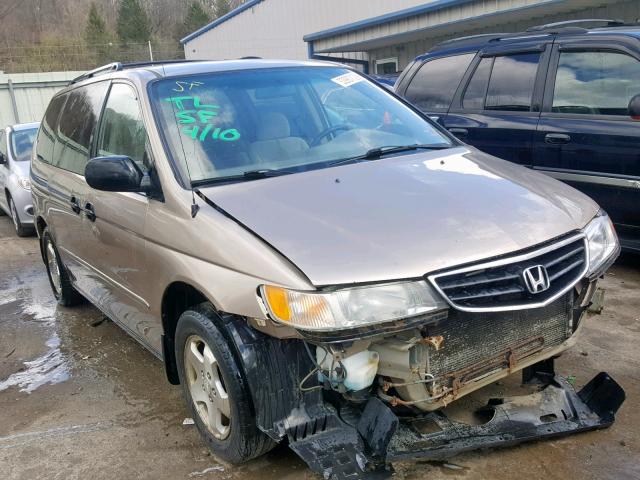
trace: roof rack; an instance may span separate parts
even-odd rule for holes
[[[149,66],[169,64],[191,62],[198,60],[192,60],[182,59],[180,60],[149,61],[132,62],[128,63],[114,62],[86,72],[70,81],[69,85],[74,84],[86,79],[92,78],[97,75],[109,73],[126,69]]]
[[[468,40],[484,38],[489,38],[490,40],[497,39],[511,34],[509,33],[487,33],[483,34],[478,34],[460,37],[455,38],[442,41],[437,44],[438,46],[447,44],[451,43],[455,43]]]
[[[557,22],[541,25],[531,27],[526,30],[526,32],[535,32],[567,27],[576,26],[584,24],[595,24],[601,27],[614,27],[627,25],[624,21],[620,20],[606,19],[580,19],[576,20],[572,20]]]
[[[123,65],[119,62],[114,62],[109,64],[108,64],[89,71],[71,80],[69,84],[74,84],[86,79],[94,77],[95,75],[121,70]]]

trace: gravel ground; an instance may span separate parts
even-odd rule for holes
[[[193,426],[181,424],[188,413],[182,402],[180,389],[167,383],[159,361],[90,305],[69,309],[58,306],[53,300],[35,238],[16,238],[7,217],[0,217],[0,477],[14,479],[244,479],[317,479],[295,455],[283,446],[256,460],[241,466],[224,465],[207,451]],[[567,479],[640,479],[640,414],[637,401],[640,385],[640,256],[623,256],[601,284],[606,290],[606,307],[601,315],[588,318],[576,345],[556,362],[558,374],[573,376],[579,388],[601,370],[609,372],[626,390],[627,400],[619,412],[615,425],[607,430],[585,433],[562,439],[457,456],[448,463],[398,464],[395,479],[487,478]],[[482,402],[485,391],[466,398],[467,403]],[[515,375],[503,386],[516,385],[519,375]]]

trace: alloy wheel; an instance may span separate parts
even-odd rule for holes
[[[217,439],[224,440],[230,433],[231,414],[230,401],[218,363],[211,349],[203,339],[195,334],[188,338],[185,346],[184,355],[187,385],[200,419]]]

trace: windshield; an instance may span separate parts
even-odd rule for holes
[[[451,147],[451,141],[428,122],[396,99],[355,72],[339,67],[295,67],[200,74],[160,80],[152,84],[151,95],[172,156],[186,175],[196,184],[241,176],[247,172],[264,171],[285,171],[289,173],[327,167],[339,161],[363,155],[372,148],[417,145]]]
[[[10,138],[10,142],[13,160],[17,161],[29,161],[31,158],[32,149],[35,138],[37,134],[37,127],[33,128],[12,131]]]

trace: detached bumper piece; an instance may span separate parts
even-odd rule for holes
[[[453,421],[441,412],[433,412],[400,421],[387,405],[375,397],[368,401],[357,423],[338,421],[315,433],[308,432],[301,440],[290,439],[290,447],[305,460],[311,469],[329,479],[371,479],[384,478],[392,473],[387,469],[390,463],[401,460],[442,460],[470,450],[516,445],[523,442],[567,435],[584,431],[605,428],[613,423],[615,414],[625,399],[624,390],[605,372],[599,374],[577,393],[563,378],[556,376],[541,391],[526,395],[492,399],[480,411],[489,421],[481,425],[469,425]]]

